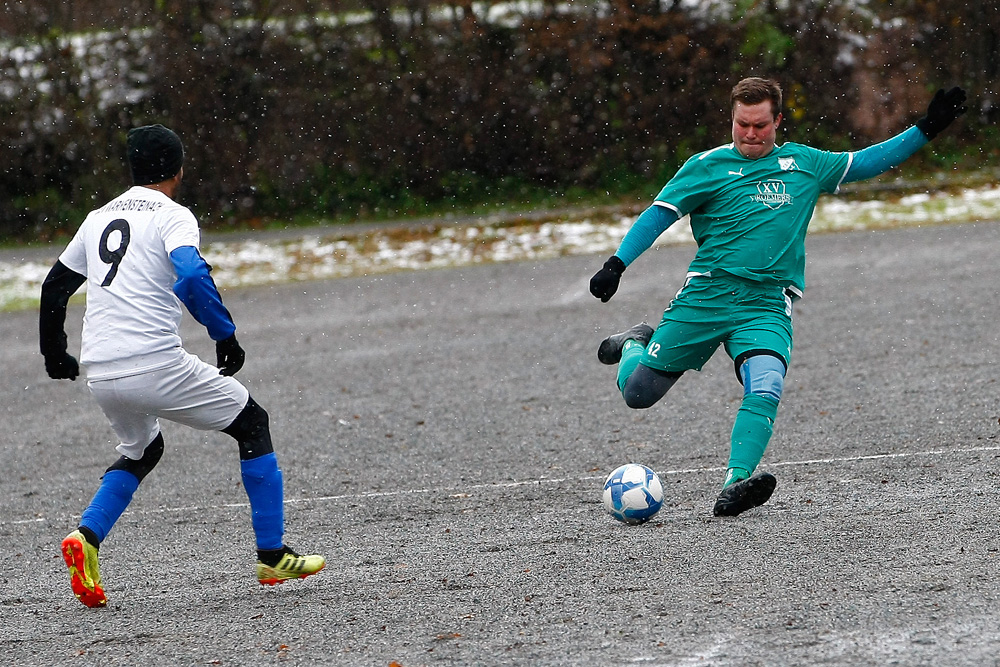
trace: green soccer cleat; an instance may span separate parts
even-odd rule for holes
[[[317,573],[325,567],[325,558],[320,555],[300,555],[286,546],[285,550],[280,559],[275,565],[269,565],[258,559],[256,567],[257,578],[262,585],[276,585],[290,579],[300,579]]]
[[[598,357],[600,362],[607,365],[613,365],[619,363],[625,343],[629,340],[636,340],[644,346],[648,343],[654,331],[652,327],[645,323],[635,325],[623,332],[610,336],[602,341],[598,350]]]
[[[76,530],[69,534],[61,543],[61,548],[64,560],[69,569],[72,589],[77,598],[86,606],[92,608],[102,607],[106,605],[107,600],[101,584],[101,579],[98,562],[98,548],[88,542],[80,531]]]
[[[776,479],[771,473],[763,472],[733,483],[725,487],[719,495],[715,504],[713,512],[715,516],[736,516],[748,510],[764,504],[769,500],[776,486]]]

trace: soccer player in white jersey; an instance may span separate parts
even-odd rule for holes
[[[107,604],[98,564],[98,548],[131,500],[141,481],[156,465],[165,449],[159,417],[202,430],[220,430],[238,442],[242,481],[250,502],[257,550],[256,574],[261,584],[270,585],[316,573],[325,566],[324,557],[298,554],[284,544],[283,482],[271,441],[267,414],[233,376],[244,364],[245,354],[235,336],[236,327],[199,252],[200,230],[191,210],[173,201],[183,176],[184,147],[176,134],[159,124],[132,129],[127,136],[127,155],[134,187],[89,214],[44,281],[41,292],[40,347],[50,378],[76,380],[80,365],[68,351],[64,326],[68,300],[86,281],[87,291],[80,362],[86,369],[89,388],[119,438],[119,458],[106,470],[96,494],[82,515],[79,525],[60,545],[76,597],[89,608]],[[179,331],[183,304],[216,342],[217,368],[184,351]]]
[[[616,252],[591,279],[590,291],[606,303],[617,290],[622,273],[671,223],[688,214],[698,248],[684,283],[666,309],[656,330],[642,322],[601,342],[597,355],[603,364],[618,364],[617,384],[628,406],[637,409],[649,408],[662,398],[686,370],[700,370],[721,344],[732,360],[745,393],[732,430],[727,472],[713,510],[715,516],[734,516],[767,502],[776,487],[776,478],[768,472],[753,474],[770,440],[792,348],[792,302],[801,297],[805,286],[805,237],[819,194],[836,192],[841,184],[871,178],[899,165],[966,111],[964,90],[937,91],[924,115],[914,126],[886,141],[855,152],[831,153],[795,143],[776,144],[776,133],[781,122],[782,92],[776,81],[753,77],[740,81],[731,93],[733,142],[693,156],[675,174],[628,231]]]

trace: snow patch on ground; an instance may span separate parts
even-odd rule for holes
[[[605,214],[541,221],[504,221],[462,225],[443,223],[414,229],[389,226],[358,232],[334,232],[303,229],[301,234],[270,240],[217,240],[203,245],[202,253],[213,267],[213,277],[221,289],[308,280],[319,280],[389,272],[473,265],[483,263],[544,259],[570,255],[613,253],[635,219],[633,215]],[[1000,220],[1000,186],[959,191],[910,195],[893,200],[852,200],[824,197],[819,201],[809,233],[993,220]],[[37,306],[40,285],[60,250],[55,250],[51,258],[0,262],[0,309]],[[694,243],[686,217],[668,229],[657,241],[656,245]]]

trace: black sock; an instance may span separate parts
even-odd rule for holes
[[[272,567],[278,564],[283,556],[287,553],[295,553],[285,545],[279,549],[267,550],[258,549],[257,554],[258,560],[268,566]]]
[[[92,530],[88,528],[83,526],[78,527],[79,532],[81,532],[88,543],[98,549],[100,548],[100,542],[96,534]]]

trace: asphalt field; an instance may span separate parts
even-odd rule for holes
[[[1000,386],[997,381],[1000,262],[997,223],[810,236],[807,294],[795,310],[796,346],[774,437],[762,465],[779,478],[772,502],[735,519],[710,516],[742,390],[722,352],[700,373],[687,374],[660,405],[644,411],[627,410],[614,385],[614,369],[598,364],[595,351],[602,337],[644,319],[655,323],[683,277],[693,246],[653,250],[626,271],[620,293],[606,305],[589,296],[586,283],[605,257],[576,257],[229,291],[225,295],[249,359],[239,376],[268,410],[286,485],[287,543],[300,550],[325,553],[329,567],[313,578],[264,589],[253,579],[253,546],[234,442],[223,436],[164,423],[167,453],[102,547],[102,572],[110,604],[104,610],[85,609],[72,595],[58,549],[115,456],[113,435],[83,382],[50,382],[38,354],[35,312],[1,316],[0,476],[2,567],[0,663],[20,665],[504,665],[996,665],[1000,654],[997,511],[1000,480]],[[600,505],[603,478],[629,460],[657,469],[667,491],[664,509],[648,524],[632,528],[613,522]],[[184,327],[189,350],[212,360],[208,336],[189,319]],[[81,307],[70,310],[71,347],[78,348]]]

